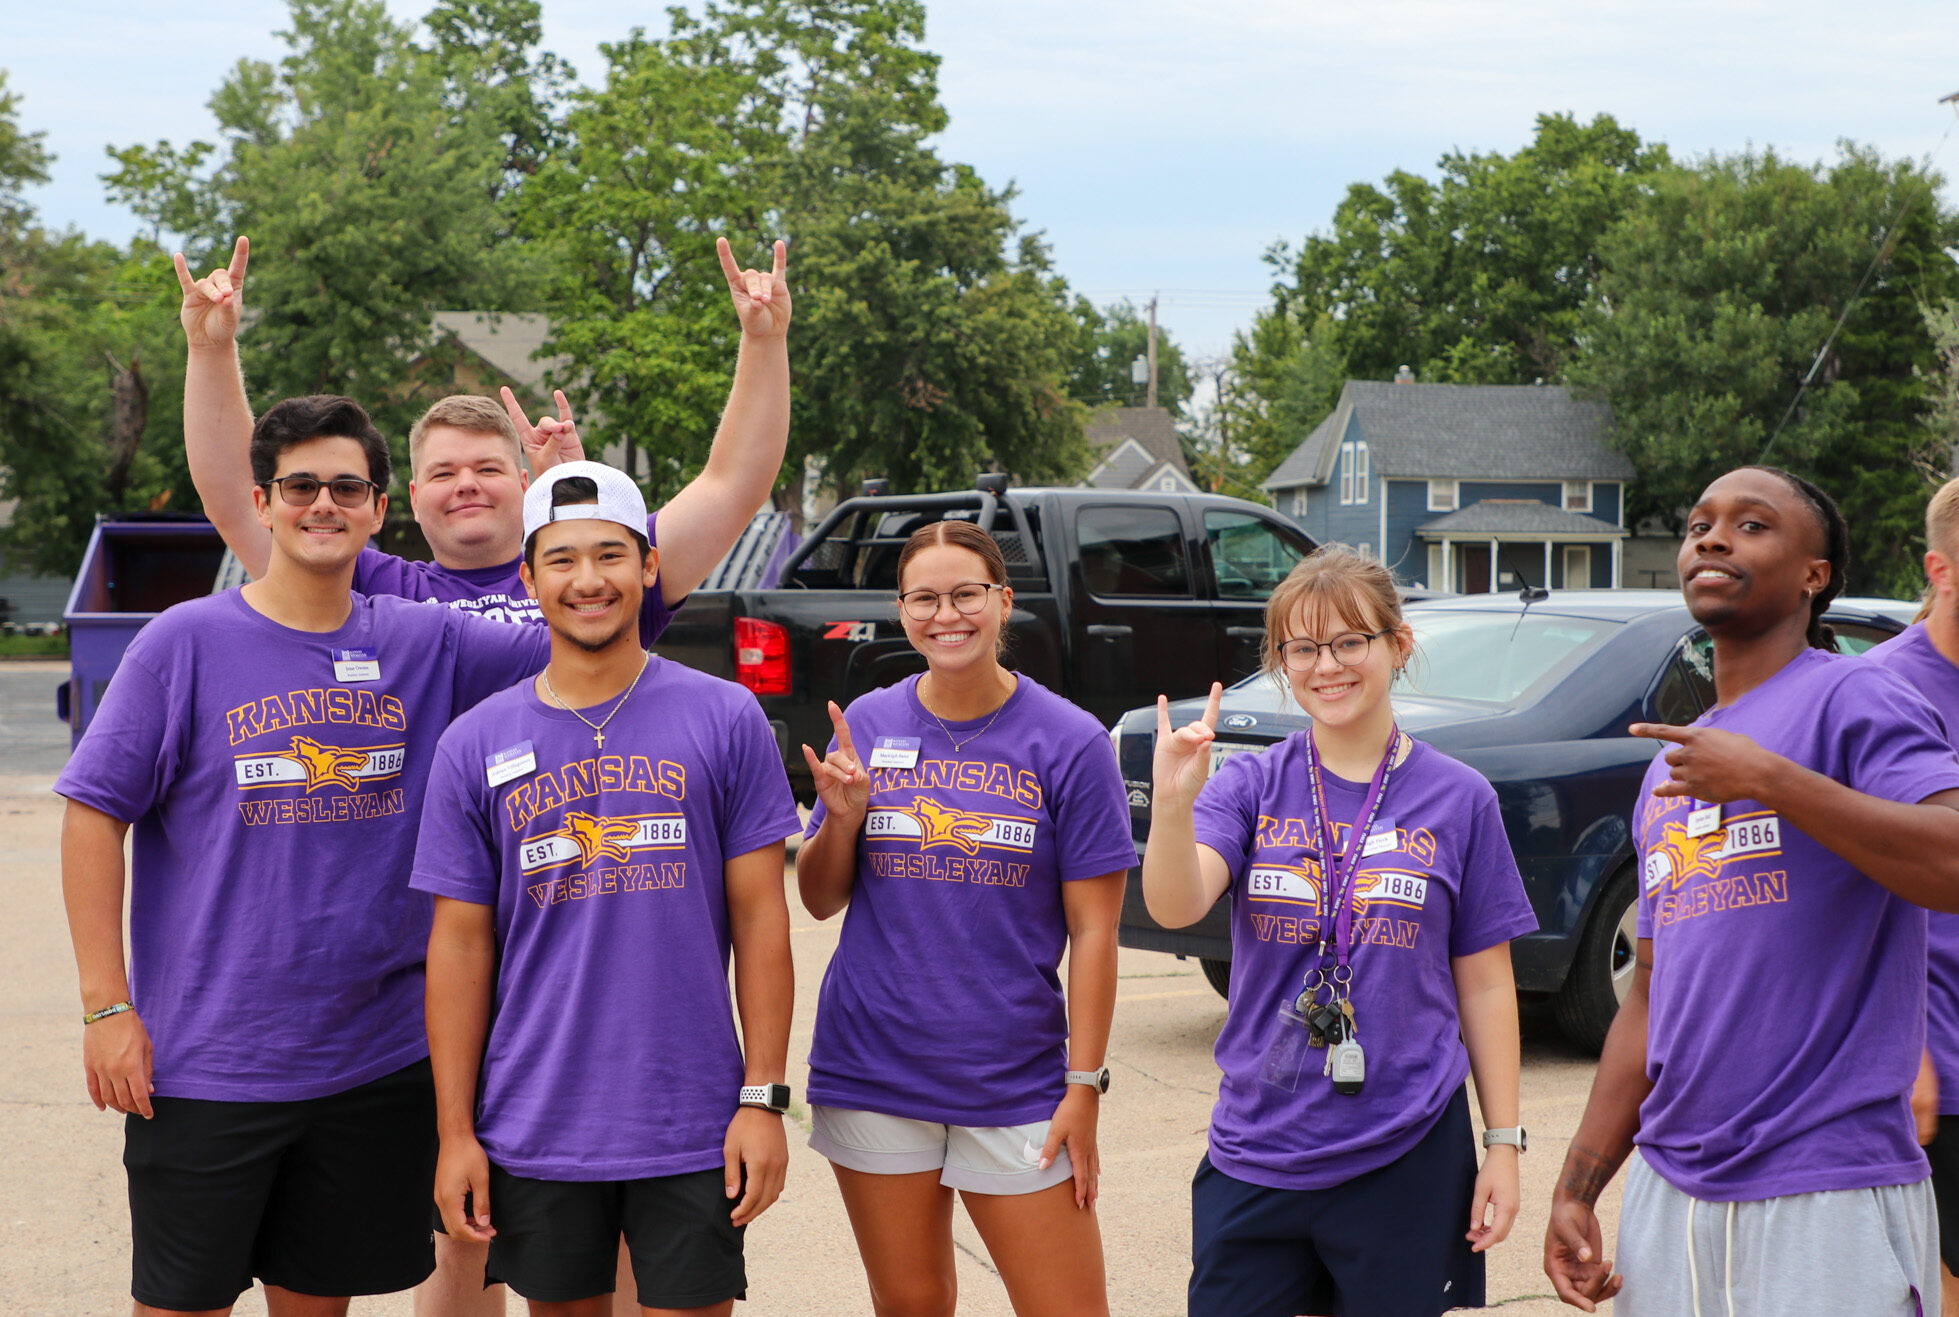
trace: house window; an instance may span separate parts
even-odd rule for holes
[[[1289,503],[1290,515],[1296,518],[1302,518],[1306,515],[1308,506],[1308,495],[1304,487],[1296,490],[1291,494]]]
[[[1457,509],[1458,491],[1457,481],[1432,479],[1427,482],[1427,507],[1429,511],[1447,512]]]
[[[1353,504],[1354,500],[1355,480],[1355,443],[1350,441],[1341,444],[1341,466],[1339,502],[1343,505]]]
[[[1590,513],[1593,507],[1591,481],[1564,481],[1563,486],[1563,507],[1566,511]]]
[[[1175,492],[1179,487],[1179,483],[1174,475],[1165,475],[1159,482],[1159,489],[1166,492]]]
[[[1356,484],[1353,501],[1363,505],[1369,501],[1370,486],[1369,457],[1368,446],[1365,441],[1357,441],[1355,445]]]
[[[1589,589],[1591,585],[1591,568],[1590,547],[1586,545],[1566,545],[1564,549],[1564,589]]]
[[[1361,541],[1357,547],[1357,552],[1362,558],[1371,559],[1374,557],[1371,542],[1367,541]]]

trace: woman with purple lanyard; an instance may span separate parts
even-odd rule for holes
[[[1227,891],[1233,896],[1230,1009],[1215,1049],[1222,1076],[1206,1154],[1193,1181],[1192,1317],[1290,1317],[1298,1313],[1417,1317],[1484,1304],[1483,1252],[1507,1236],[1519,1202],[1519,1028],[1508,940],[1536,928],[1488,781],[1397,729],[1389,691],[1414,650],[1389,570],[1341,545],[1329,545],[1302,561],[1271,595],[1266,611],[1265,671],[1285,683],[1313,724],[1260,754],[1231,757],[1205,782],[1220,697],[1215,685],[1204,718],[1174,732],[1160,711],[1151,828],[1142,873],[1150,914],[1168,928],[1193,924]],[[1463,1080],[1473,1073],[1486,1131],[1479,1173]]]
[[[1020,1316],[1091,1317],[1108,1312],[1098,1219],[1096,1125],[1116,984],[1117,927],[1126,869],[1135,861],[1126,798],[1107,733],[1093,717],[999,662],[1000,641],[1013,604],[1003,556],[990,535],[967,522],[939,521],[913,533],[898,559],[899,618],[929,671],[830,710],[837,737],[823,760],[804,747],[819,794],[796,864],[802,901],[819,920],[849,908],[821,989],[810,1057],[811,1145],[833,1162],[879,1316],[951,1314],[956,1300],[952,1219],[954,1190],[959,1191]],[[1065,946],[1070,970],[1065,1000],[1057,970]]]

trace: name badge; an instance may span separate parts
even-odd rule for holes
[[[922,739],[915,737],[879,737],[875,740],[868,766],[875,768],[913,768],[917,765]]]
[[[365,648],[331,650],[336,681],[350,683],[374,681],[380,678],[378,655],[374,650]]]
[[[1701,805],[1695,801],[1695,807],[1689,811],[1686,828],[1687,834],[1690,838],[1697,838],[1717,831],[1721,825],[1721,806],[1717,804]]]
[[[1365,858],[1396,850],[1398,838],[1394,819],[1387,819],[1379,821],[1364,843],[1361,855]]]
[[[486,757],[486,777],[489,785],[495,787],[520,777],[533,773],[537,767],[532,742],[528,740]]]

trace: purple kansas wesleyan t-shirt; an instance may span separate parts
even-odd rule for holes
[[[1633,822],[1641,879],[1637,934],[1653,941],[1647,1052],[1653,1091],[1642,1105],[1637,1143],[1654,1172],[1683,1192],[1706,1201],[1749,1201],[1800,1193],[1915,1183],[1929,1174],[1907,1102],[1923,1049],[1926,990],[1925,916],[1753,799],[1726,804],[1714,831],[1689,836],[1690,799],[1652,796],[1669,771],[1662,756],[1648,769]],[[1745,735],[1764,748],[1866,794],[1910,803],[1959,785],[1959,766],[1933,709],[1894,674],[1867,662],[1809,649],[1733,704],[1711,710],[1695,723]]]
[[[1234,1178],[1274,1189],[1318,1189],[1337,1185],[1396,1160],[1427,1134],[1468,1075],[1451,962],[1536,929],[1490,783],[1473,770],[1418,741],[1388,780],[1371,835],[1396,839],[1360,861],[1351,963],[1358,1038],[1366,1052],[1366,1079],[1360,1095],[1338,1095],[1320,1071],[1327,1053],[1310,1049],[1295,1092],[1266,1084],[1260,1074],[1280,1023],[1279,1008],[1300,993],[1306,972],[1319,962],[1314,944],[1329,901],[1314,833],[1307,732],[1299,731],[1260,754],[1229,757],[1197,797],[1195,839],[1223,857],[1232,873],[1232,966],[1228,1017],[1214,1049],[1222,1074],[1208,1142],[1212,1165]],[[1369,786],[1323,774],[1336,845],[1343,856]]]
[[[1959,914],[1928,911],[1928,963],[1927,1044],[1938,1074],[1940,1114],[1959,1115]],[[1896,673],[1923,696],[1940,715],[1950,741],[1959,731],[1959,670],[1936,649],[1923,625],[1917,625],[1868,652],[1865,659]]]
[[[486,568],[452,569],[432,561],[409,560],[368,547],[357,558],[353,588],[363,594],[396,596],[419,602],[436,602],[498,622],[542,625],[544,619],[538,604],[525,589],[520,576],[522,557]],[[648,591],[641,606],[641,642],[649,647],[665,629],[675,610],[667,605],[658,589]],[[647,531],[648,542],[653,544],[658,513],[648,516]]]
[[[439,895],[494,907],[500,966],[479,1088],[477,1134],[492,1160],[514,1175],[557,1180],[624,1180],[717,1168],[745,1072],[727,987],[730,949],[723,861],[782,841],[797,830],[797,813],[774,737],[753,696],[742,688],[655,657],[623,708],[615,700],[580,711],[606,728],[602,753],[590,728],[566,710],[542,703],[529,680],[488,700],[456,722],[440,741],[416,855],[413,887]]]
[[[822,984],[810,1057],[812,1103],[970,1127],[1014,1125],[1049,1119],[1065,1092],[1067,1015],[1057,969],[1067,938],[1061,884],[1127,870],[1136,862],[1126,800],[1108,734],[1094,718],[1022,674],[1005,704],[988,720],[940,723],[918,702],[916,676],[859,698],[846,712],[854,743],[867,767],[880,740],[917,757],[911,766],[872,767],[869,807],[859,840],[857,873],[841,935]],[[827,814],[820,800],[805,832],[812,837]]]
[[[544,666],[550,642],[544,628],[512,628],[398,599],[353,596],[349,622],[331,634],[289,630],[258,613],[234,590],[171,607],[144,627],[130,645],[83,739],[55,784],[56,792],[134,825],[131,890],[132,998],[154,1042],[154,1083],[162,1096],[238,1101],[289,1101],[343,1091],[426,1056],[421,1002],[431,903],[407,888],[417,823],[437,738],[455,714]]]

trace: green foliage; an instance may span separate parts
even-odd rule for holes
[[[1078,338],[1072,349],[1066,388],[1070,397],[1092,407],[1101,405],[1142,406],[1146,387],[1132,383],[1131,364],[1139,357],[1146,357],[1149,331],[1145,314],[1125,299],[1101,311],[1084,298],[1077,298],[1073,313],[1079,324]],[[1194,388],[1183,353],[1165,326],[1158,324],[1158,404],[1181,420],[1186,418],[1186,408]]]
[[[9,560],[36,571],[62,575],[75,570],[97,513],[182,505],[191,492],[180,441],[183,347],[175,326],[174,297],[162,294],[170,280],[168,259],[140,240],[128,254],[74,232],[52,233],[38,226],[20,191],[22,185],[45,180],[49,160],[39,134],[20,130],[17,97],[7,94],[0,74],[0,314],[0,497],[19,500],[11,525],[0,536]],[[110,384],[123,371],[147,387],[149,406],[128,413],[130,448],[116,449]]]
[[[575,361],[565,387],[602,420],[599,441],[625,438],[648,451],[652,492],[670,494],[704,459],[738,339],[712,242],[728,235],[742,264],[763,265],[768,238],[789,236],[796,387],[787,471],[794,504],[805,459],[815,458],[840,489],[873,472],[906,489],[967,481],[979,468],[1001,467],[1030,478],[1058,478],[1083,466],[1082,413],[1061,387],[1075,327],[1042,247],[1019,236],[1008,193],[991,190],[968,169],[943,163],[922,142],[946,122],[936,91],[937,58],[919,48],[925,11],[913,0],[758,0],[669,11],[672,37],[657,41],[640,32],[602,49],[609,67],[603,88],[573,96],[562,149],[523,189],[520,233],[551,249],[563,274],[550,293],[555,348]]]
[[[1937,363],[1920,307],[1959,289],[1959,273],[1939,250],[1959,229],[1936,200],[1938,178],[1847,144],[1830,167],[1797,165],[1763,151],[1710,160],[1654,177],[1650,195],[1600,239],[1601,276],[1583,323],[1584,354],[1569,373],[1571,382],[1614,407],[1616,441],[1640,472],[1629,492],[1629,515],[1676,519],[1710,478],[1736,465],[1767,460],[1808,476],[1839,499],[1852,530],[1851,586],[1855,591],[1915,594],[1927,473],[1948,463],[1924,424],[1933,404],[1925,373]],[[1860,301],[1849,300],[1875,257],[1877,268]],[[1814,362],[1814,381],[1792,414],[1789,408]],[[1847,305],[1850,313],[1819,363],[1816,359]]]
[[[1924,306],[1923,313],[1926,329],[1931,338],[1937,358],[1937,367],[1923,373],[1933,400],[1926,422],[1939,448],[1948,453],[1959,453],[1959,299],[1946,298],[1937,306]]]

